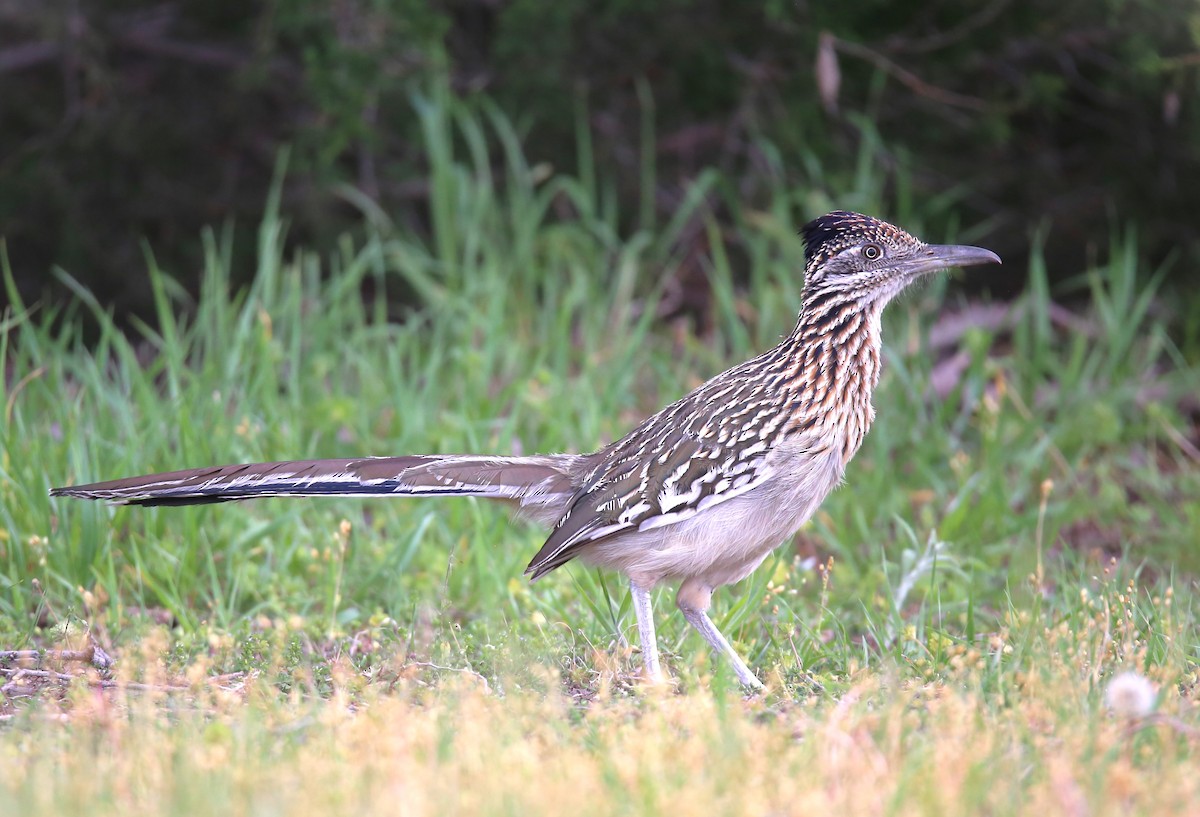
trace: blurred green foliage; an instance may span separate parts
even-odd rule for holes
[[[1112,225],[1135,221],[1150,261],[1183,255],[1178,275],[1200,260],[1200,232],[1195,217],[1200,176],[1200,7],[1190,0],[1027,0],[825,3],[775,0],[754,4],[699,0],[439,0],[277,0],[168,3],[145,0],[76,0],[61,4],[0,4],[0,226],[23,293],[42,296],[51,264],[62,265],[120,311],[149,312],[149,296],[130,282],[130,271],[142,268],[143,238],[173,275],[191,287],[202,264],[187,254],[203,224],[257,222],[280,148],[293,148],[284,209],[293,219],[289,236],[310,246],[329,247],[369,210],[416,228],[430,225],[430,183],[414,94],[440,85],[459,95],[486,95],[514,120],[526,153],[536,161],[570,169],[586,160],[607,183],[627,228],[669,217],[702,171],[715,167],[749,207],[766,195],[765,176],[807,180],[819,166],[831,190],[851,183],[866,144],[889,169],[901,199],[923,202],[984,228],[978,237],[1006,255],[1025,255],[1030,226],[1054,224],[1042,248],[1052,271],[1086,264],[1107,248]],[[253,242],[247,229],[231,252],[249,270]]]

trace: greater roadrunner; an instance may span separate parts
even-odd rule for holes
[[[774,348],[717,376],[639,424],[629,434],[594,453],[523,456],[428,455],[265,463],[201,468],[56,489],[50,494],[142,505],[186,505],[273,496],[463,495],[505,500],[526,516],[553,529],[525,571],[534,580],[575,558],[625,574],[629,579],[647,677],[661,677],[649,591],[661,582],[679,580],[677,604],[688,622],[730,662],[741,684],[757,688],[762,685],[707,615],[713,589],[746,578],[776,547],[791,537],[839,482],[873,420],[872,392],[880,374],[880,318],[884,306],[918,277],[947,267],[1000,263],[998,255],[978,247],[928,245],[892,225],[864,215],[839,210],[805,225],[806,278],[796,327]]]

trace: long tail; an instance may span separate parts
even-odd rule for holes
[[[118,504],[155,505],[186,505],[280,496],[476,496],[518,503],[523,514],[552,525],[561,516],[575,491],[572,476],[581,458],[572,454],[517,457],[455,455],[431,455],[259,463],[200,468],[52,489],[50,495],[105,500]]]

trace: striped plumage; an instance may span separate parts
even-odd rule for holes
[[[761,685],[706,615],[714,588],[743,579],[805,522],[839,481],[873,421],[872,393],[880,373],[880,316],[885,304],[919,276],[946,267],[1000,262],[992,252],[974,247],[926,245],[896,227],[868,216],[838,211],[805,226],[806,272],[800,312],[794,329],[776,347],[717,376],[649,418],[624,437],[592,454],[525,456],[430,455],[250,464],[188,470],[52,490],[52,494],[148,505],[196,504],[271,496],[330,495],[471,495],[510,502],[524,515],[553,529],[525,572],[535,579],[574,558],[623,572],[630,580],[648,676],[660,676],[649,591],[662,581],[680,581],[677,603],[689,622],[730,660],[742,684]]]

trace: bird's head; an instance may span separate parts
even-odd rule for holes
[[[806,267],[805,289],[807,294],[839,295],[864,305],[875,304],[881,307],[917,279],[928,273],[947,268],[1002,262],[995,253],[979,247],[956,245],[928,245],[898,227],[869,216],[845,211],[835,211],[809,222],[802,230],[805,245]]]

